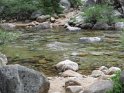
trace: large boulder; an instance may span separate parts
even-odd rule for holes
[[[84,92],[82,93],[105,93],[113,89],[113,85],[112,81],[108,80],[102,80],[100,81],[94,82],[93,84],[88,87],[88,89],[84,90]]]
[[[6,65],[8,66],[1,67],[0,70],[0,93],[48,93],[50,83],[49,85],[49,83],[48,79],[42,74],[34,70],[27,68],[23,66],[17,65]]]
[[[5,66],[8,62],[6,55],[5,55],[1,53],[0,54],[0,67]]]
[[[67,71],[65,70],[70,70],[77,71],[79,68],[77,63],[69,60],[64,60],[66,61],[62,61],[55,65],[55,69],[59,71],[60,72]]]

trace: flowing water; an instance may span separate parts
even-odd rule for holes
[[[83,30],[79,32],[69,32],[62,28],[55,28],[57,29],[49,30],[31,32],[29,31],[22,32],[20,37],[15,41],[5,45],[1,47],[1,49],[2,53],[6,54],[8,58],[9,62],[8,64],[19,64],[33,68],[39,71],[43,72],[48,76],[58,75],[54,68],[55,64],[66,59],[69,59],[78,63],[80,68],[79,73],[85,74],[89,74],[92,70],[98,67],[103,65],[108,67],[113,66],[117,66],[122,68],[123,70],[124,60],[124,49],[121,45],[121,41],[120,38],[122,34],[121,33],[123,32],[119,31],[85,31]],[[104,41],[97,43],[83,43],[79,42],[79,38],[84,37],[97,37],[95,36],[102,37]]]

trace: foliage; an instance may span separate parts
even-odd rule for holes
[[[106,5],[102,5],[96,4],[96,5],[85,7],[84,12],[85,13],[81,16],[85,16],[85,22],[95,23],[98,22],[105,22],[109,24],[112,24],[110,23],[114,22],[113,9],[112,7],[105,4]]]
[[[61,9],[59,5],[59,0],[0,0],[0,8],[3,7],[5,8],[3,10],[1,14],[0,12],[0,17],[2,18],[6,18],[10,17],[12,19],[13,17],[17,19],[22,19],[20,20],[24,19],[28,19],[31,14],[35,11],[39,10],[43,12],[48,14],[59,13],[61,12]]]
[[[59,1],[61,0],[39,0],[39,4],[40,2],[39,7],[42,7],[45,13],[49,14],[56,13],[61,13],[62,9],[59,4]]]
[[[106,92],[109,93],[123,93],[123,92],[122,88],[123,90],[122,84],[120,80],[120,72],[116,72],[114,77],[111,78],[111,79],[113,82],[113,90]]]
[[[18,38],[19,37],[19,33],[8,32],[0,30],[0,45],[2,45],[12,41]]]

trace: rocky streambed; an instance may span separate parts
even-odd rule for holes
[[[109,67],[113,66],[117,66],[123,69],[123,65],[124,55],[123,48],[121,45],[121,41],[120,36],[121,38],[122,32],[120,31],[89,31],[85,30],[77,31],[73,32],[67,31],[63,28],[56,28],[54,29],[38,31],[31,32],[29,31],[20,32],[20,37],[15,41],[11,43],[7,44],[0,48],[3,54],[7,55],[9,61],[8,64],[19,64],[33,68],[39,71],[43,71],[47,76],[53,76],[58,75],[58,74],[54,68],[54,65],[59,62],[68,59],[78,63],[79,64],[79,68],[78,72],[86,75],[90,73],[94,69],[103,65]]]

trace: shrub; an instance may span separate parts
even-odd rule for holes
[[[112,7],[105,4],[106,5],[101,5],[97,4],[99,5],[96,4],[96,5],[85,7],[84,12],[85,13],[81,16],[85,16],[85,22],[88,23],[86,22],[90,23],[88,22],[92,23],[101,22],[105,22],[109,24],[113,23],[114,21],[114,20],[113,16],[114,18],[113,13],[113,8]]]
[[[120,80],[120,72],[116,72],[114,77],[111,78],[111,79],[113,82],[113,90],[106,92],[109,93],[123,93],[123,89],[122,84]]]
[[[59,0],[0,0],[0,6],[4,7],[4,8],[2,12],[1,14],[0,12],[0,17],[6,19],[4,18],[8,19],[12,18],[21,19],[21,20],[30,18],[30,16],[32,13],[33,12],[39,10],[43,12],[45,14],[47,14],[60,13],[61,11],[59,4]]]

